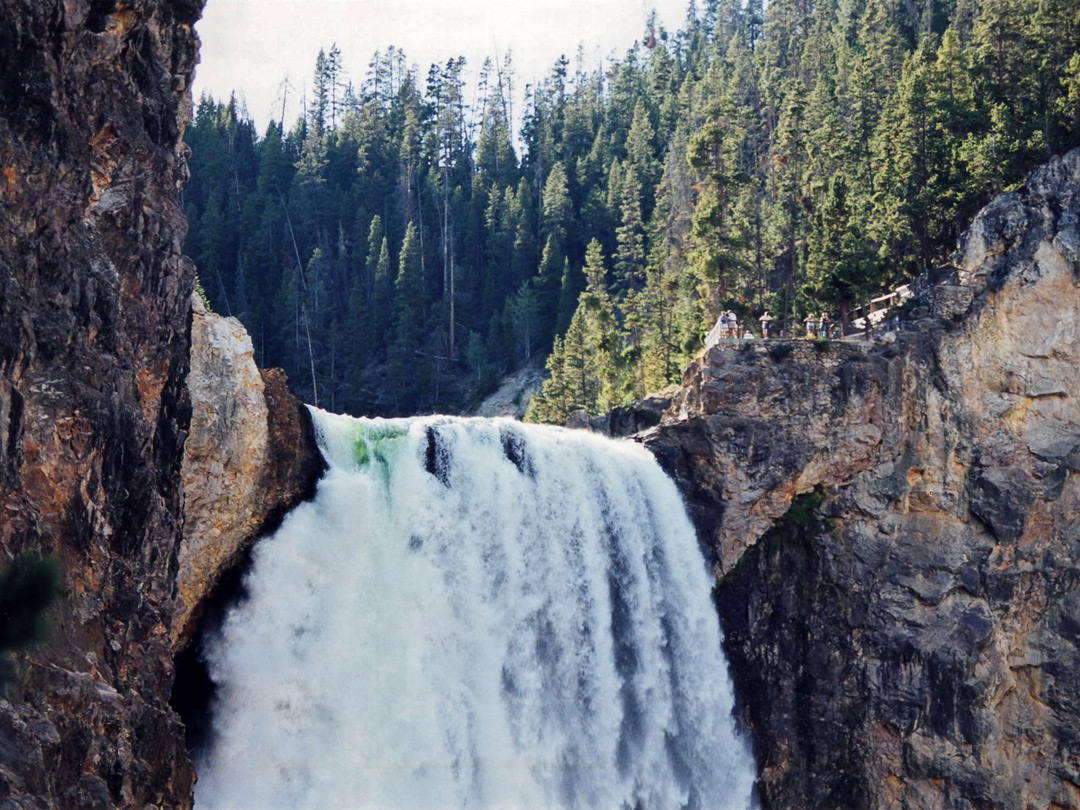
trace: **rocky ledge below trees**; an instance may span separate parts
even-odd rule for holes
[[[713,348],[688,369],[681,389],[659,426],[641,437],[681,485],[701,536],[716,552],[719,608],[742,722],[753,734],[764,808],[1080,808],[1080,482],[1080,181],[1080,149],[1034,172],[1023,190],[1002,195],[980,213],[962,240],[945,284],[927,291],[917,316],[887,344],[754,343]],[[823,522],[782,519],[798,495],[818,488],[824,493]]]

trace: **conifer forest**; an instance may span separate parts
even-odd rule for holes
[[[773,0],[697,0],[678,33],[651,22],[622,58],[599,67],[569,53],[538,81],[515,74],[510,56],[475,67],[458,58],[422,71],[395,47],[375,54],[365,76],[347,76],[336,45],[320,53],[302,117],[272,123],[261,134],[233,100],[201,99],[185,138],[192,151],[183,202],[191,226],[186,244],[210,307],[245,323],[262,367],[282,366],[304,400],[336,412],[384,416],[465,410],[494,388],[502,376],[527,361],[546,362],[549,379],[530,407],[529,418],[562,423],[574,409],[596,414],[674,383],[723,309],[754,331],[766,309],[790,335],[806,315],[824,312],[842,323],[864,302],[948,261],[959,234],[993,195],[1021,184],[1028,170],[1080,143],[1080,3],[1071,0]]]

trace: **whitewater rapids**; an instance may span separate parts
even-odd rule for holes
[[[321,448],[330,466],[314,500],[294,509],[274,536],[259,543],[246,584],[247,594],[206,647],[210,674],[218,686],[211,746],[198,763],[198,810],[466,810],[644,810],[749,808],[754,771],[747,745],[733,728],[732,693],[710,590],[712,582],[678,492],[646,451],[630,442],[609,440],[579,431],[474,419],[361,420],[313,411]]]

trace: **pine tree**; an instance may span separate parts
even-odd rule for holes
[[[732,212],[737,188],[747,180],[739,168],[735,154],[736,135],[724,121],[730,113],[730,106],[725,106],[717,111],[720,118],[710,118],[690,140],[687,149],[687,161],[703,178],[691,222],[689,260],[697,276],[707,287],[712,308],[716,312],[727,297],[729,286],[736,281],[740,269],[739,252],[741,237],[732,226]]]
[[[511,133],[510,98],[510,74],[505,71],[509,64],[498,66],[488,57],[481,68],[482,82],[487,85],[488,93],[476,148],[476,168],[490,183],[505,186],[516,182],[517,162]]]
[[[563,262],[563,269],[560,284],[559,299],[555,330],[557,335],[565,334],[576,309],[579,296],[585,289],[586,283],[584,274],[579,266],[571,264],[567,257]]]
[[[566,249],[572,214],[572,204],[569,196],[566,173],[562,162],[555,162],[545,183],[542,198],[541,235],[546,239],[554,239],[555,244],[561,251]]]
[[[530,282],[523,282],[513,296],[507,299],[505,321],[513,334],[516,358],[528,360],[532,355],[532,351],[537,340],[539,301],[536,291]]]
[[[897,271],[913,276],[928,269],[935,257],[932,235],[940,232],[946,225],[938,218],[948,210],[941,201],[954,193],[948,181],[949,145],[942,136],[947,122],[933,90],[934,68],[928,46],[919,47],[906,61],[898,92],[884,113],[875,142],[876,162],[880,166],[871,233],[888,254],[905,257],[905,264]]]
[[[418,232],[414,224],[410,222],[407,227],[399,259],[399,269],[394,282],[393,329],[393,341],[389,349],[390,370],[388,380],[397,409],[401,412],[408,412],[416,406],[422,391],[416,355],[422,341],[424,323],[425,301]]]
[[[804,221],[805,159],[806,145],[804,89],[801,83],[790,79],[785,85],[783,96],[784,100],[774,145],[775,174],[773,179],[776,189],[773,212],[773,222],[779,236],[778,257],[783,283],[781,329],[791,329],[790,319],[793,314],[795,292],[799,277]]]
[[[1061,118],[1062,140],[1068,143],[1080,142],[1080,52],[1072,55],[1063,73],[1060,81],[1062,92],[1056,103],[1057,110]]]
[[[645,235],[642,207],[642,190],[634,164],[629,164],[622,176],[619,203],[620,224],[616,231],[617,245],[615,267],[620,287],[624,289],[639,290],[645,283]]]
[[[563,354],[561,375],[566,380],[567,398],[576,410],[580,409],[594,415],[623,402],[624,394],[621,343],[616,320],[615,308],[607,288],[607,274],[601,245],[593,239],[587,247],[585,268],[586,288],[581,295],[562,344]]]
[[[544,382],[539,392],[530,399],[524,421],[554,424],[565,424],[579,397],[573,395],[567,375],[571,370],[567,365],[563,338],[556,337],[545,366],[550,376]]]
[[[660,178],[660,165],[655,156],[655,133],[643,100],[639,100],[635,106],[633,119],[626,141],[627,162],[633,169],[641,187],[640,202],[642,217],[647,219],[651,213],[655,200],[655,188]]]
[[[565,261],[556,244],[553,236],[549,236],[545,245],[537,274],[534,281],[537,297],[539,332],[541,336],[553,334],[558,313],[560,292]]]
[[[528,181],[523,176],[519,182],[510,206],[510,218],[513,228],[513,256],[510,275],[514,283],[520,283],[528,279],[536,272],[541,256],[538,252],[537,239],[537,220],[533,198]]]
[[[310,114],[312,131],[317,138],[321,140],[327,129],[330,100],[331,86],[330,66],[325,51],[321,48],[316,60],[314,79],[313,101]]]
[[[815,312],[822,307],[840,315],[841,323],[846,322],[851,308],[865,301],[876,289],[876,275],[872,249],[851,206],[849,187],[842,175],[836,175],[829,181],[827,193],[815,215],[807,261],[807,281],[804,289],[807,296],[815,305],[809,309]]]

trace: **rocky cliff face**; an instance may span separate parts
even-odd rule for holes
[[[176,557],[181,521],[180,462],[190,403],[184,391],[193,271],[180,252],[185,229],[176,191],[186,172],[177,144],[191,105],[185,94],[198,53],[192,27],[202,2],[3,0],[0,4],[0,543],[6,556],[32,546],[58,555],[64,564],[66,596],[59,610],[57,640],[33,660],[28,682],[11,700],[0,701],[0,802],[10,807],[183,807],[189,802],[193,774],[182,747],[182,728],[166,703],[171,672],[170,628],[174,609]]]
[[[174,644],[183,640],[191,609],[218,573],[214,565],[177,583],[182,547],[186,572],[196,567],[189,553],[210,533],[236,544],[297,493],[299,477],[318,474],[311,456],[299,473],[287,455],[291,447],[313,452],[299,405],[289,397],[279,376],[254,374],[250,365],[216,385],[202,377],[187,388],[193,269],[180,250],[186,228],[177,193],[187,173],[180,136],[190,114],[189,85],[199,46],[192,28],[203,0],[0,0],[0,563],[31,547],[57,555],[64,565],[64,596],[55,614],[58,631],[51,645],[29,657],[28,681],[0,704],[0,808],[190,808],[194,774],[184,748],[183,727],[167,703],[173,678]],[[208,489],[186,492],[194,507],[185,524],[182,458],[189,426],[193,431],[191,464],[202,463],[217,486],[254,487],[254,498],[263,497],[262,516],[241,496],[241,512],[207,529]],[[245,457],[252,440],[241,438],[253,425],[261,440],[261,469]],[[234,454],[216,463],[206,454],[218,440]],[[262,409],[256,420],[244,413],[248,406]],[[191,426],[192,398],[199,418]]]
[[[1023,191],[1003,195],[981,213],[961,243],[954,270],[926,294],[901,331],[876,344],[752,343],[714,348],[688,370],[682,390],[647,443],[683,486],[700,532],[715,548],[721,580],[716,591],[743,719],[754,735],[763,805],[768,808],[1080,808],[1080,488],[1080,256],[1080,154],[1078,150],[1034,173]],[[818,486],[826,495],[821,523],[799,510],[782,519],[796,495]]]

